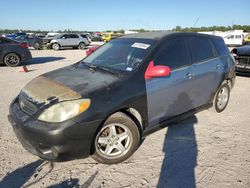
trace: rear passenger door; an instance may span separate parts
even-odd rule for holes
[[[69,45],[74,46],[78,46],[79,44],[80,39],[78,35],[74,34],[72,34],[70,35],[71,39],[71,44]]]
[[[159,77],[146,80],[147,103],[148,111],[148,118],[149,126],[156,125],[165,120],[169,118],[180,114],[189,110],[193,108],[192,101],[192,90],[194,89],[195,85],[192,84],[192,67],[189,56],[187,50],[187,44],[185,38],[176,38],[165,42],[156,54],[154,58],[154,65],[165,65],[171,67],[171,72],[170,76],[166,77]]]
[[[223,78],[224,63],[219,59],[221,58],[216,57],[215,52],[213,48],[212,41],[209,39],[205,37],[192,37],[187,41],[189,41],[190,51],[191,56],[193,65],[193,84],[195,85],[194,90],[194,107],[198,107],[203,105],[207,103],[212,95],[213,94],[215,93],[221,82]]]

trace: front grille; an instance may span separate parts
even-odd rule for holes
[[[37,108],[35,104],[34,104],[27,98],[23,95],[20,94],[19,97],[19,105],[21,110],[25,113],[29,115],[33,115],[37,110]]]
[[[236,57],[236,62],[237,62],[236,66],[238,67],[245,68],[250,68],[250,57],[246,56],[240,56]]]

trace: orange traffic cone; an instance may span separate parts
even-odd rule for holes
[[[28,72],[29,71],[27,67],[25,66],[21,66],[23,67],[19,69],[18,72]]]

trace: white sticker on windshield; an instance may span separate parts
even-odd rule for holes
[[[134,69],[130,67],[128,67],[127,66],[126,71],[132,71]]]
[[[145,49],[145,50],[149,47],[151,46],[148,44],[143,43],[139,43],[135,42],[131,47],[140,48],[141,49]]]

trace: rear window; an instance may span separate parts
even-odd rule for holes
[[[226,55],[230,53],[228,48],[225,44],[223,40],[213,40],[214,45],[217,52],[218,56],[222,56]]]
[[[206,60],[214,57],[213,50],[209,39],[201,37],[193,37],[189,39],[189,42],[191,51],[192,59],[194,63]]]

